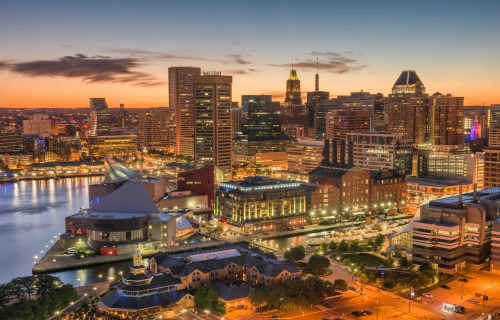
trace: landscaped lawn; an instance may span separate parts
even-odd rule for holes
[[[381,265],[385,265],[385,260],[377,256],[373,255],[369,253],[347,253],[342,256],[349,259],[354,263],[355,263],[359,265],[363,265],[369,267],[377,267]]]

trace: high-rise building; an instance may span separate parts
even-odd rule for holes
[[[352,132],[347,134],[347,141],[352,144],[352,151],[353,164],[361,168],[374,171],[381,170],[392,170],[402,174],[410,174],[412,167],[412,160],[414,152],[413,141],[408,139],[404,139],[396,134],[390,134],[378,132]]]
[[[127,113],[125,109],[125,105],[122,103],[121,105],[120,103],[119,118],[119,124],[120,128],[125,128],[126,124],[126,119]]]
[[[94,135],[92,136],[109,134],[111,127],[111,115],[106,102],[105,98],[90,98],[90,128],[89,135]]]
[[[263,140],[272,140],[282,138],[283,135],[281,131],[279,115],[272,102],[272,95],[255,95],[251,96],[245,95],[247,96],[242,96],[242,100],[247,101],[247,115],[245,123],[242,126],[242,131],[245,138],[252,141]]]
[[[488,146],[493,147],[500,147],[500,106],[492,106],[489,111],[489,117],[488,142]]]
[[[388,97],[384,99],[384,108],[387,119],[387,132],[392,133],[401,134],[406,138],[412,139],[417,144],[422,144],[428,141],[427,133],[428,131],[428,125],[427,121],[428,115],[428,95],[425,94],[425,88],[415,71],[403,71],[395,83],[392,89],[392,93]]]
[[[428,107],[429,117],[428,121],[429,125],[429,138],[431,144],[436,145],[459,145],[463,144],[464,138],[464,97],[454,97],[450,94],[446,95],[440,93],[436,93],[429,97],[429,105]]]
[[[323,155],[324,140],[301,139],[301,140],[291,142],[287,144],[286,149],[288,157],[288,171],[283,174],[284,178],[297,180],[307,182],[309,173],[315,169],[321,162]]]
[[[286,83],[286,93],[285,104],[289,106],[293,106],[302,105],[301,90],[300,85],[300,81],[295,70],[292,64],[292,68],[290,71],[289,77]]]
[[[193,78],[193,82],[195,98],[195,121],[194,132],[195,136],[194,157],[196,167],[199,168],[209,165],[214,165],[216,170],[216,175],[219,181],[231,172],[232,142],[231,115],[232,99],[232,77],[223,75],[219,73],[205,73]]]
[[[242,109],[239,107],[237,102],[233,102],[232,104],[231,113],[231,118],[232,128],[233,138],[235,138],[237,134],[237,133],[241,132],[242,128]]]
[[[195,104],[194,97],[193,79],[201,74],[201,69],[196,67],[169,67],[169,106],[173,109],[175,114],[176,140],[176,154],[194,157]]]
[[[143,148],[148,148],[162,150],[175,150],[175,122],[173,111],[169,108],[155,108],[157,109],[152,109],[141,112],[138,117],[138,130],[137,137],[139,146]]]

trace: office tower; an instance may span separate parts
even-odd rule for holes
[[[352,151],[353,164],[361,168],[374,171],[381,170],[392,170],[402,174],[411,174],[412,164],[412,160],[414,152],[413,141],[408,139],[404,139],[400,136],[396,134],[389,134],[377,132],[351,132],[346,134],[348,143],[352,143]]]
[[[434,145],[459,145],[463,144],[464,136],[463,132],[464,126],[464,112],[463,97],[454,97],[450,94],[446,95],[440,93],[436,93],[429,97],[429,104],[428,108],[429,112],[429,129],[430,143]]]
[[[193,79],[200,75],[201,69],[196,67],[169,67],[169,106],[173,109],[175,114],[176,140],[176,153],[179,155],[189,156],[194,157],[194,136],[195,118],[194,114],[195,110],[194,100]]]
[[[401,134],[406,138],[412,139],[417,144],[422,144],[428,141],[427,133],[428,129],[427,119],[428,105],[428,95],[425,94],[425,88],[415,71],[403,71],[395,83],[392,89],[392,93],[388,97],[384,99],[384,108],[387,119],[387,132],[392,133]]]
[[[471,129],[475,124],[477,118],[478,127],[473,128],[479,128],[479,130],[476,134],[476,139],[486,140],[488,136],[488,115],[490,115],[490,106],[464,106],[464,136],[466,140],[470,140],[471,134]]]
[[[288,161],[288,170],[285,174],[287,179],[291,179],[308,182],[308,174],[320,165],[323,156],[324,140],[301,139],[301,140],[294,141],[287,144],[286,149]]]
[[[245,122],[242,126],[243,135],[250,141],[265,140],[271,140],[283,138],[283,134],[281,130],[279,115],[272,102],[272,95],[261,95],[247,96],[249,95],[241,97],[247,101],[247,117]]]
[[[90,128],[89,135],[94,135],[92,136],[109,134],[111,127],[111,116],[105,98],[90,98]]]
[[[12,126],[7,127],[0,127],[0,154],[5,153],[16,153],[22,151],[22,136],[20,130],[19,130]]]
[[[199,168],[209,165],[214,165],[216,169],[216,175],[219,181],[230,174],[231,169],[232,143],[231,115],[232,97],[232,77],[223,75],[219,73],[206,73],[193,77],[193,81],[195,100],[195,121],[194,132],[195,136],[194,157],[196,167]]]
[[[119,122],[120,128],[125,128],[126,124],[126,113],[125,109],[124,104],[120,104],[119,117]]]
[[[327,123],[327,114],[339,108],[338,104],[335,100],[329,101],[330,100],[325,100],[318,103],[314,105],[313,122],[314,138],[320,140],[324,139],[326,137]]]
[[[295,70],[292,64],[292,68],[290,71],[289,77],[286,83],[286,93],[285,104],[288,106],[293,106],[302,105],[301,91],[300,86],[300,81]]]
[[[157,109],[152,109],[141,112],[138,117],[138,128],[137,139],[140,147],[149,149],[166,150],[175,150],[175,131],[174,116],[172,110],[169,108],[155,108]]]
[[[327,117],[328,119],[325,130],[327,139],[346,140],[347,133],[354,132],[365,132],[370,131],[370,121],[371,115],[369,111],[359,110],[335,110],[328,113]]]
[[[489,118],[488,141],[488,146],[493,147],[500,147],[500,106],[492,106],[489,111]]]
[[[420,208],[420,219],[413,222],[412,238],[413,242],[413,247],[412,251],[413,261],[419,264],[426,262],[437,266],[441,272],[454,273],[465,269],[469,265],[476,270],[487,266],[490,255],[493,222],[497,213],[500,208],[495,200],[499,196],[498,189],[493,188],[462,195],[461,189],[458,196],[453,196],[432,201]]]
[[[236,136],[238,132],[239,134],[242,130],[242,109],[239,107],[237,102],[233,102],[232,105],[231,112],[232,134],[233,140]]]
[[[48,115],[44,114],[34,114],[27,119],[23,120],[23,135],[34,135],[41,136],[39,135],[49,136],[52,128],[51,125],[52,123]]]
[[[311,92],[307,92],[306,110],[307,118],[307,123],[306,128],[310,133],[314,132],[313,136],[317,139],[322,139],[324,134],[324,123],[326,108],[323,106],[321,110],[317,111],[319,103],[327,103],[329,99],[329,92],[319,90],[319,73],[317,67],[317,72],[315,76],[315,91]],[[318,120],[318,116],[320,116],[322,120],[319,120],[320,129],[318,130],[316,123]],[[311,134],[307,135],[310,136]]]

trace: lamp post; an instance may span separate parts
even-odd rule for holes
[[[380,319],[379,318],[379,308],[380,298],[376,298],[377,305],[376,314],[376,320]]]
[[[409,302],[409,308],[408,313],[410,313],[411,309],[411,301],[414,295],[413,288],[414,287],[410,287],[410,291]]]

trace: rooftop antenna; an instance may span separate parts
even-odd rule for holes
[[[317,57],[317,64],[316,62],[317,72],[315,78],[315,91],[318,92],[319,90],[319,61]]]

